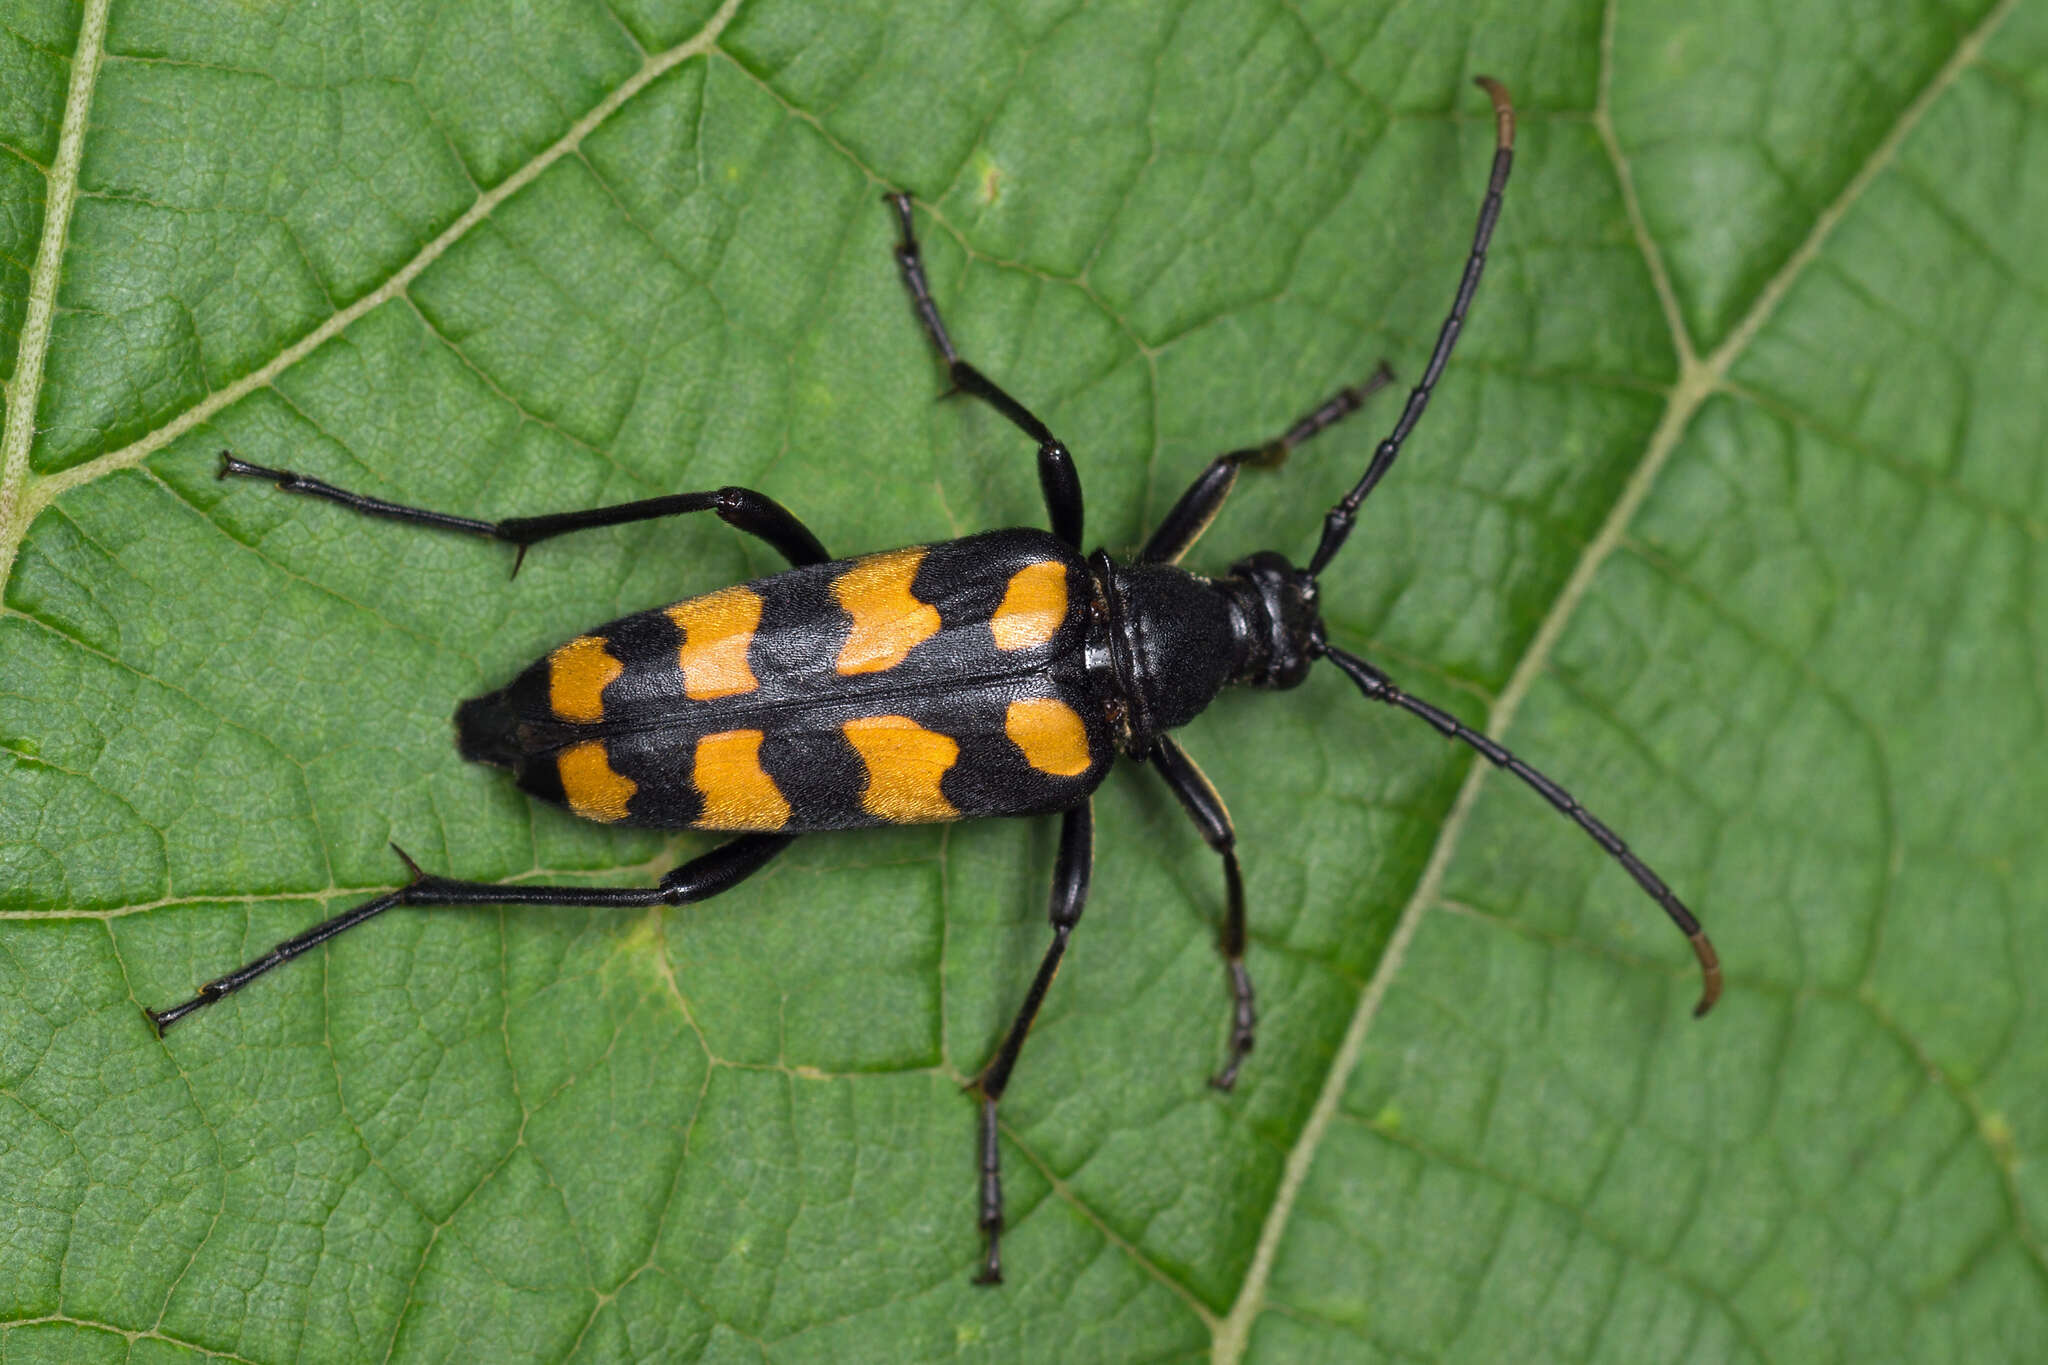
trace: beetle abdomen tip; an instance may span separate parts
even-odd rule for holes
[[[468,699],[459,704],[454,717],[457,747],[464,759],[510,769],[522,757],[514,736],[514,717],[503,692],[499,691]]]

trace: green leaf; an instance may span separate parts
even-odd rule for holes
[[[15,0],[0,38],[0,1283],[0,1357],[409,1359],[2038,1360],[2048,1353],[2048,1016],[2043,1013],[2047,687],[2048,391],[2048,9],[2038,5],[1347,4],[835,4],[230,6]],[[1212,453],[1263,439],[1384,356],[1415,376],[1453,292],[1492,142],[1477,72],[1506,80],[1522,112],[1514,179],[1472,323],[1431,410],[1324,586],[1332,636],[1511,744],[1610,819],[1709,922],[1729,971],[1723,1004],[1696,1025],[1690,956],[1625,874],[1527,791],[1322,671],[1290,696],[1226,695],[1185,736],[1235,810],[1251,897],[1261,1041],[1233,1095],[1206,1089],[1226,1036],[1217,866],[1162,785],[1135,768],[1103,788],[1093,901],[1005,1102],[1009,1285],[974,1289],[973,1076],[1043,952],[1049,824],[1001,822],[809,839],[729,896],[674,912],[396,911],[156,1039],[140,1014],[401,877],[386,841],[465,878],[645,883],[710,840],[602,830],[527,801],[450,745],[451,707],[589,623],[772,570],[771,553],[704,518],[550,542],[510,582],[506,552],[211,478],[219,448],[393,498],[494,517],[744,482],[786,501],[840,554],[1042,520],[1028,442],[941,386],[892,268],[885,187],[909,188],[955,338],[1076,448],[1094,538],[1128,550]],[[1191,566],[1270,546],[1299,557],[1397,409],[1390,395],[1270,473],[1248,474]]]

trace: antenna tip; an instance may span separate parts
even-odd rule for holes
[[[1694,1018],[1704,1017],[1712,1008],[1721,994],[1723,979],[1717,952],[1703,930],[1688,935],[1700,965],[1703,982],[1702,996],[1692,1011]]]
[[[1514,141],[1515,117],[1510,95],[1504,84],[1492,76],[1480,75],[1474,78],[1474,83],[1485,91],[1493,104],[1497,126],[1497,143],[1504,150],[1512,149]]]

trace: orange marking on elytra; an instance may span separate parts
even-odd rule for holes
[[[607,652],[606,642],[601,636],[579,636],[550,653],[550,705],[556,717],[566,721],[587,724],[599,722],[603,716],[602,689],[623,672],[623,664]]]
[[[791,807],[771,777],[762,769],[758,754],[765,735],[759,729],[743,729],[709,734],[697,740],[693,780],[703,799],[703,810],[693,824],[705,829],[770,831],[782,828],[790,819]]]
[[[861,757],[868,772],[868,785],[862,796],[862,807],[870,814],[895,823],[941,822],[959,818],[960,812],[941,794],[940,781],[957,759],[960,747],[952,738],[924,728],[909,718],[894,714],[848,720],[842,730]]]
[[[590,741],[564,748],[557,757],[558,771],[566,800],[576,815],[596,821],[615,822],[624,819],[628,811],[628,801],[637,790],[637,782],[616,772],[611,766],[603,742]]]
[[[1039,561],[1025,566],[1011,576],[1004,597],[989,622],[997,648],[1010,652],[1049,644],[1064,620],[1068,606],[1067,575],[1065,566],[1056,561]]]
[[[1093,766],[1085,726],[1080,716],[1064,702],[1055,698],[1027,698],[1010,702],[1006,716],[1006,733],[1034,769],[1055,776],[1070,777],[1082,774]]]
[[[910,586],[927,551],[921,546],[860,558],[832,584],[835,597],[852,619],[852,630],[835,663],[841,676],[883,671],[899,664],[914,646],[936,634],[942,625],[936,609],[914,597]]]
[[[697,701],[756,691],[759,684],[748,663],[748,651],[763,614],[762,598],[749,588],[738,585],[668,607],[666,613],[685,637],[679,649],[679,665],[683,674],[686,695]]]

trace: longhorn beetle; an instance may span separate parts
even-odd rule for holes
[[[957,390],[987,403],[1033,440],[1052,533],[1013,528],[839,561],[782,505],[746,487],[677,493],[623,504],[493,522],[403,506],[223,454],[220,475],[256,478],[369,515],[508,542],[518,549],[573,531],[707,510],[777,549],[790,570],[605,624],[556,648],[497,691],[461,702],[454,719],[462,756],[511,770],[520,788],[597,822],[735,832],[737,837],[673,869],[652,888],[507,885],[452,880],[423,872],[401,849],[410,883],[323,922],[149,1018],[158,1031],[393,906],[526,905],[629,907],[688,904],[720,894],[759,870],[803,832],[1060,812],[1062,824],[1050,903],[1053,939],[1000,1046],[973,1083],[979,1102],[979,1224],[986,1240],[980,1283],[1000,1283],[1003,1214],[996,1110],[1085,905],[1093,860],[1091,796],[1119,754],[1153,765],[1222,862],[1226,904],[1220,937],[1232,1007],[1227,1057],[1211,1084],[1229,1090],[1254,1042],[1254,994],[1244,961],[1247,913],[1233,829],[1222,799],[1171,735],[1231,684],[1291,690],[1327,659],[1369,699],[1406,710],[1520,778],[1614,857],[1689,938],[1704,979],[1696,1016],[1712,1006],[1722,984],[1716,953],[1692,913],[1627,846],[1551,779],[1328,640],[1318,609],[1318,579],[1346,543],[1360,505],[1387,472],[1424,410],[1453,349],[1478,284],[1511,166],[1515,119],[1505,87],[1481,76],[1495,113],[1496,149],[1467,264],[1423,375],[1355,486],[1326,514],[1319,543],[1305,570],[1275,551],[1258,551],[1211,580],[1176,567],[1220,510],[1243,465],[1268,465],[1354,412],[1393,376],[1384,363],[1364,383],[1341,390],[1269,443],[1216,456],[1172,507],[1132,561],[1082,551],[1082,491],[1070,451],[1030,410],[956,352],[927,283],[907,194],[889,194],[902,233],[893,253],[918,318]]]

